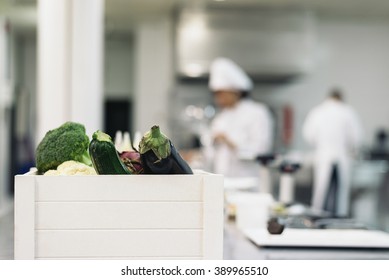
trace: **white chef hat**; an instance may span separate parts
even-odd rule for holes
[[[229,90],[248,91],[252,90],[253,86],[252,80],[248,76],[241,68],[230,59],[221,57],[214,60],[211,65],[210,70],[209,87],[211,91],[224,90]]]

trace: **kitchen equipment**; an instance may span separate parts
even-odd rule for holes
[[[271,176],[270,167],[269,169],[270,164],[274,161],[275,157],[275,155],[271,154],[263,154],[265,155],[258,155],[256,159],[259,163],[260,166],[259,169],[260,176],[259,174],[260,182],[260,192],[262,193],[266,193],[273,194],[273,190]]]
[[[281,172],[280,183],[279,201],[282,203],[287,204],[291,203],[294,201],[295,191],[295,186],[294,173],[300,168],[300,164],[286,161],[280,165],[279,170]]]

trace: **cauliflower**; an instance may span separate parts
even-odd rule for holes
[[[70,161],[66,161],[59,165],[56,170],[48,170],[48,171],[43,174],[49,176],[68,175],[97,175],[97,174],[94,168],[87,165],[83,163],[71,160]]]

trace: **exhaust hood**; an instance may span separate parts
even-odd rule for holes
[[[176,59],[178,76],[182,78],[206,78],[209,73],[209,67],[214,58],[222,56],[230,58],[240,65],[255,80],[273,79],[280,80],[305,74],[313,67],[313,52],[316,41],[313,15],[309,12],[297,11],[242,10],[244,11],[220,10],[195,11],[184,10],[179,13],[176,34]]]

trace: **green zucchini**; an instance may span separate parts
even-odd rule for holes
[[[92,139],[89,146],[89,151],[93,166],[98,174],[109,174],[113,175],[120,174],[131,174],[130,170],[128,169],[120,159],[118,153],[112,140],[110,136],[103,132],[98,130],[93,134]]]

